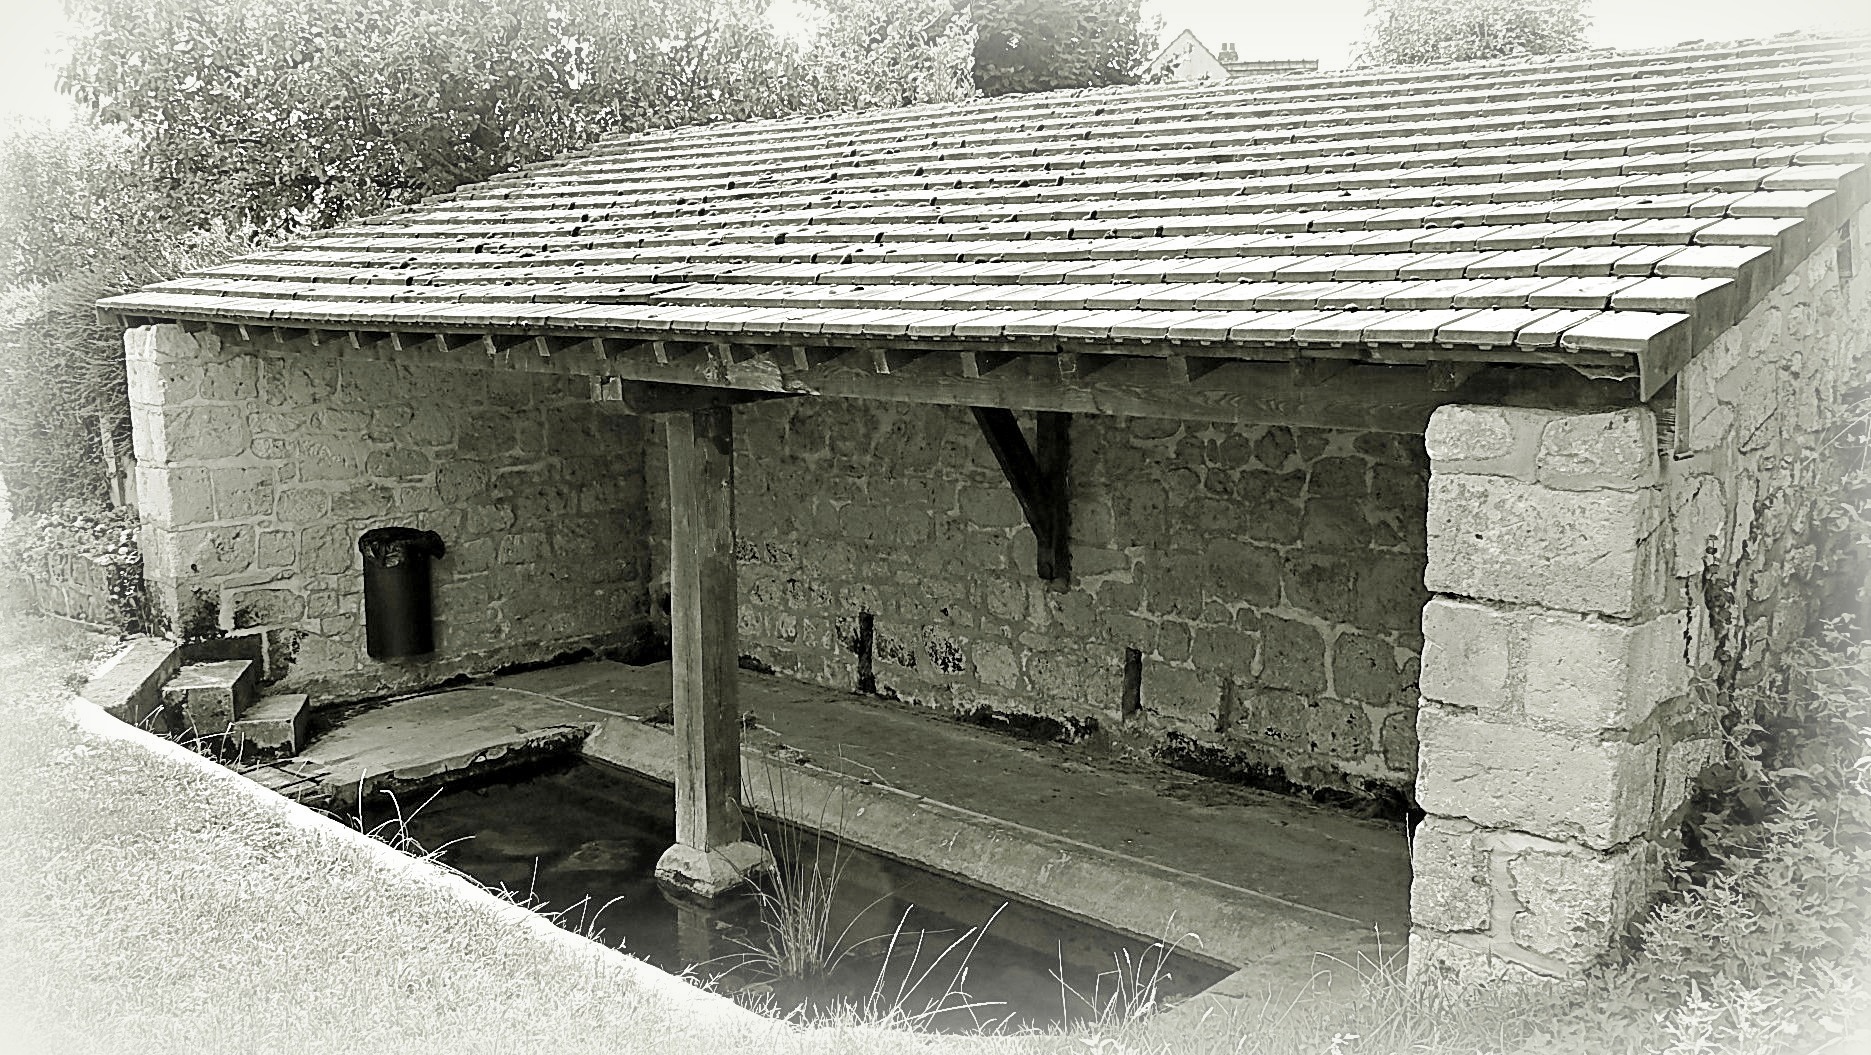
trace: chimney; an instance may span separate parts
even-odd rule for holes
[[[1230,63],[1238,61],[1238,57],[1235,45],[1232,43],[1222,43],[1216,56],[1219,62],[1226,63]]]

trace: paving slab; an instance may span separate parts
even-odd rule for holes
[[[252,774],[263,783],[281,782],[297,790],[293,797],[336,808],[352,807],[361,795],[423,787],[573,749],[592,731],[602,714],[527,690],[482,685],[465,687],[412,697],[354,714],[316,736],[287,767],[263,767]],[[316,792],[303,788],[306,783],[316,784]]]

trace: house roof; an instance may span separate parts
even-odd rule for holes
[[[101,302],[117,315],[322,329],[634,336],[754,341],[917,342],[932,346],[1016,348],[1066,340],[1083,349],[1166,348],[1219,357],[1572,364],[1587,372],[1641,371],[1644,398],[1867,200],[1871,179],[1871,40],[1810,38],[1653,52],[1283,78],[1266,82],[1049,93],[957,105],[707,126],[623,137],[433,199]]]

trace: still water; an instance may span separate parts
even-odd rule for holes
[[[671,788],[595,763],[577,761],[515,775],[500,775],[442,791],[378,803],[366,819],[373,826],[402,812],[406,835],[484,885],[508,891],[542,911],[562,913],[560,925],[589,934],[671,972],[687,972],[744,1002],[773,1014],[812,1017],[845,1005],[893,1008],[917,1027],[945,1031],[1046,1027],[1153,1004],[1159,1007],[1213,985],[1227,972],[1166,948],[1095,927],[784,824],[761,823],[756,834],[779,858],[779,877],[762,883],[766,896],[748,893],[705,908],[667,897],[653,880],[654,864],[675,836]],[[797,921],[798,940],[778,941],[773,930],[784,921]],[[800,897],[800,890],[831,888],[827,898]],[[788,900],[806,909],[787,913],[773,906]],[[816,961],[823,969],[798,971],[798,960]]]

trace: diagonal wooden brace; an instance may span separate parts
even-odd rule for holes
[[[1035,536],[1037,547],[1036,571],[1039,577],[1062,588],[1070,581],[1070,530],[1068,477],[1070,458],[1070,413],[1058,412],[1037,412],[1034,444],[1029,444],[1013,411],[990,407],[970,407],[980,429],[1016,497]]]

